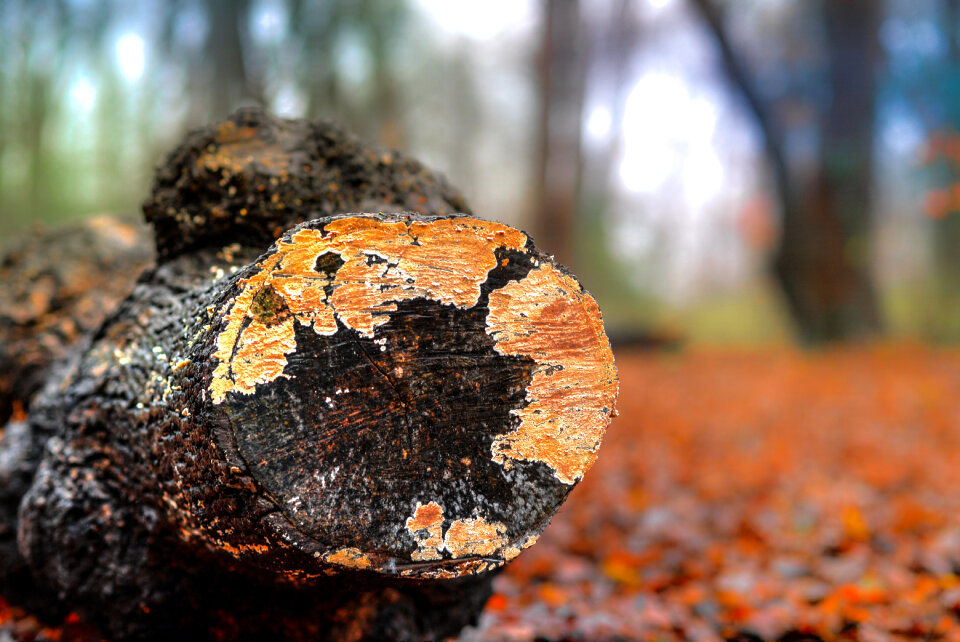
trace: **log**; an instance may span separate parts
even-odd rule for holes
[[[128,219],[100,216],[54,229],[34,228],[13,238],[0,265],[0,427],[0,462],[0,587],[32,608],[49,612],[50,601],[33,582],[16,548],[16,515],[21,500],[32,481],[46,437],[32,432],[26,422],[34,398],[45,382],[59,380],[54,368],[64,369],[69,358],[132,289],[138,275],[153,262],[153,243],[146,226]]]
[[[0,265],[0,426],[12,418],[23,419],[29,407],[31,399],[49,377],[49,369],[55,363],[63,360],[74,347],[101,324],[109,311],[129,294],[137,277],[153,260],[153,243],[144,225],[123,218],[99,216],[55,229],[34,228],[12,239]]]
[[[400,155],[370,149],[324,125],[275,119],[261,112],[241,111],[221,126],[194,133],[161,170],[145,210],[156,228],[159,264],[144,276],[57,382],[37,400],[21,430],[46,445],[18,514],[18,546],[37,580],[116,639],[184,637],[319,639],[430,639],[454,635],[479,615],[496,571],[533,543],[592,462],[615,404],[616,371],[597,305],[571,274],[543,253],[520,230],[453,211],[465,203],[441,178]],[[335,211],[374,199],[373,213],[339,214]],[[314,190],[337,175],[336,203]],[[413,203],[431,213],[380,211]],[[280,226],[292,225],[263,253]]]

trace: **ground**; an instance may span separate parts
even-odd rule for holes
[[[610,427],[597,462],[535,547],[523,553],[500,579],[478,630],[465,632],[465,640],[662,639],[960,639],[960,354],[912,346],[837,349],[807,354],[789,351],[697,351],[670,355],[618,353],[621,382],[620,415]]]
[[[496,580],[496,591],[478,628],[464,631],[462,640],[600,640],[613,639],[688,640],[925,639],[960,640],[960,402],[960,352],[902,345],[831,349],[807,354],[779,348],[754,351],[697,349],[673,353],[618,352],[621,385],[620,416],[611,424],[598,460],[536,545],[526,551]],[[38,626],[23,615],[0,609],[8,633],[19,627],[20,637],[35,636]],[[41,637],[66,640],[83,630],[73,617],[65,629],[47,629]]]

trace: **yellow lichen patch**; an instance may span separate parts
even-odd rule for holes
[[[530,271],[524,279],[512,282],[490,294],[486,331],[496,339],[495,349],[502,354],[531,357],[537,365],[527,391],[525,407],[511,412],[520,417],[520,425],[513,431],[496,439],[492,447],[494,461],[509,466],[509,460],[539,461],[551,467],[559,480],[567,484],[575,483],[592,464],[615,404],[618,390],[616,369],[596,302],[574,279],[551,266],[545,264]]]
[[[238,284],[241,290],[226,310],[227,325],[217,339],[217,364],[210,387],[213,403],[221,403],[229,391],[251,394],[257,384],[267,383],[282,375],[289,354],[296,350],[293,319],[321,334],[334,334],[338,321],[372,339],[377,326],[387,322],[398,301],[421,298],[466,308],[477,304],[481,286],[497,263],[494,252],[498,247],[521,248],[527,243],[525,234],[507,226],[465,217],[427,222],[386,221],[367,217],[348,217],[327,223],[325,230],[305,229],[278,243],[277,250],[258,265],[259,272]],[[324,259],[328,255],[336,258],[337,267],[326,271]]]
[[[518,556],[522,550],[528,548],[536,543],[538,539],[538,535],[533,535],[528,537],[526,541],[519,548],[515,546],[511,546],[501,549],[501,555],[504,557],[505,561],[510,561]]]
[[[472,519],[462,519],[454,521],[446,532],[444,539],[444,546],[451,554],[455,558],[471,556],[488,556],[493,554],[504,545],[507,539],[503,536],[506,526],[499,522],[489,523],[479,517]]]
[[[220,125],[214,138],[215,143],[226,144],[248,141],[256,137],[258,129],[248,126],[238,126],[234,121],[226,121]]]
[[[371,567],[372,563],[370,559],[362,552],[358,549],[354,548],[343,548],[324,556],[324,560],[328,563],[335,564],[349,568],[366,569]]]
[[[444,543],[442,536],[443,510],[441,506],[434,501],[424,505],[418,502],[413,516],[406,520],[405,527],[413,534],[417,541],[418,549],[412,553],[411,558],[416,561],[425,561],[441,559],[440,550]],[[421,534],[426,530],[426,535]]]

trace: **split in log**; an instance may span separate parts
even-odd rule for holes
[[[616,372],[596,304],[573,277],[514,228],[451,212],[346,214],[317,217],[286,231],[264,255],[276,227],[310,215],[269,206],[280,184],[284,203],[316,188],[312,174],[262,179],[282,166],[353,177],[337,205],[315,194],[314,209],[361,202],[371,194],[390,203],[421,201],[442,210],[463,204],[451,188],[418,165],[394,154],[384,170],[382,152],[344,146],[351,154],[302,157],[299,150],[320,149],[318,125],[273,119],[259,112],[241,112],[212,132],[194,134],[172,157],[145,209],[156,225],[160,264],[144,276],[59,381],[37,400],[20,432],[45,442],[45,451],[19,509],[19,547],[38,580],[117,638],[144,638],[186,634],[230,638],[261,635],[291,639],[432,638],[453,635],[476,618],[490,591],[492,573],[533,543],[593,460],[616,400]],[[199,192],[220,203],[244,203],[250,223],[226,215],[201,221],[190,213]],[[211,166],[183,160],[190,154],[216,154],[216,142],[239,137],[256,143]]]

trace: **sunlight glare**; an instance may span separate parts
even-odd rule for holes
[[[96,101],[97,91],[88,78],[84,76],[79,76],[72,84],[69,91],[69,100],[74,109],[84,113],[92,110]]]
[[[658,191],[675,170],[677,162],[676,155],[670,147],[644,148],[629,143],[620,166],[619,174],[624,186],[630,191],[649,194]]]
[[[120,70],[124,78],[129,81],[136,81],[142,76],[145,66],[145,43],[143,38],[135,33],[126,33],[117,40],[115,51]]]
[[[690,205],[703,205],[718,195],[722,187],[724,172],[722,165],[716,153],[708,146],[698,146],[685,160],[683,166],[683,190]]]
[[[677,121],[682,119],[689,100],[687,88],[677,76],[660,72],[654,72],[642,75],[628,96],[625,107],[624,130],[627,137],[653,137],[662,139],[671,135],[680,125]]]
[[[624,186],[629,190],[642,193],[653,193],[662,187],[672,175],[679,171],[685,194],[693,203],[702,204],[718,193],[722,184],[724,171],[713,147],[713,139],[717,125],[718,113],[716,105],[706,96],[691,94],[691,88],[679,77],[665,72],[650,72],[641,77],[631,91],[626,101],[623,125],[624,131],[624,154],[619,170]]]
[[[250,27],[251,35],[258,43],[271,44],[282,42],[286,35],[288,18],[286,9],[283,3],[274,0],[256,3],[250,11]]]
[[[519,25],[524,25],[533,21],[534,8],[529,0],[486,0],[482,2],[473,2],[442,0],[418,0],[421,7],[444,31],[461,34],[480,41],[489,40]]]
[[[609,108],[601,106],[593,109],[588,116],[586,127],[586,131],[589,137],[596,140],[603,140],[609,135],[612,123],[612,118]]]

